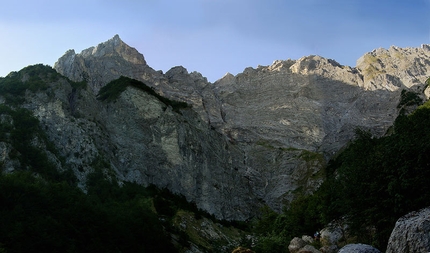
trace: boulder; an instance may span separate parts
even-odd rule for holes
[[[239,247],[235,249],[231,252],[234,253],[254,253],[254,251],[250,250],[250,249],[242,247]]]
[[[298,237],[296,237],[292,239],[288,247],[290,253],[295,253],[300,251],[303,247],[307,245],[305,241],[302,239]]]
[[[322,247],[323,252],[328,253],[334,253],[338,251],[344,244],[346,239],[346,235],[347,225],[345,225],[343,220],[338,220],[340,221],[335,221],[331,223],[325,228],[321,230],[321,238],[320,240]]]
[[[363,244],[349,244],[340,249],[338,253],[382,253],[379,250],[369,245]]]
[[[302,238],[302,240],[309,244],[311,244],[315,241],[314,240],[311,236],[307,235],[303,235]]]
[[[387,253],[395,253],[399,252],[403,253],[414,252],[430,252],[430,207],[418,211],[410,213],[400,218],[396,223],[388,242]]]
[[[297,252],[299,253],[321,253],[321,251],[317,250],[314,246],[310,245],[306,245]]]
[[[288,247],[290,253],[320,253],[322,252],[318,250],[313,246],[308,244],[314,243],[313,242],[314,240],[309,236],[305,235],[301,237],[303,238],[296,237],[292,239]]]

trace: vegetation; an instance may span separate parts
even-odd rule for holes
[[[57,73],[54,69],[48,66],[40,64],[25,67],[18,72],[12,72],[4,78],[0,78],[0,92],[5,99],[8,104],[16,105],[22,103],[24,98],[25,92],[27,89],[31,91],[46,90],[50,82],[54,82],[58,80],[61,75]]]
[[[70,184],[74,184],[76,180],[70,170],[58,171],[57,166],[48,158],[48,154],[41,148],[34,144],[35,141],[41,143],[46,149],[48,151],[54,154],[57,153],[53,145],[48,139],[45,133],[40,127],[38,119],[33,116],[30,110],[20,108],[15,110],[5,105],[0,105],[0,118],[4,120],[0,120],[0,141],[1,141],[10,145],[11,149],[10,153],[8,155],[11,159],[15,159],[19,161],[19,167],[15,167],[16,170],[31,170],[38,173],[47,179],[56,181],[67,180]]]
[[[262,209],[262,216],[255,221],[253,230],[257,236],[257,243],[253,249],[258,253],[273,252],[281,252],[289,253],[288,246],[290,242],[294,237],[304,235],[312,235],[317,230],[321,228],[326,224],[322,222],[321,215],[321,202],[318,193],[314,195],[308,196],[301,195],[291,202],[289,208],[284,210],[284,212],[280,214],[276,213],[267,207]],[[243,245],[248,247],[251,245]]]
[[[319,164],[324,164],[325,162],[323,155],[323,154],[306,150],[302,150],[302,151],[299,157],[303,160],[310,164],[316,162]]]
[[[304,234],[310,235],[330,222],[341,219],[346,217],[350,230],[350,237],[359,242],[373,245],[381,250],[385,250],[391,232],[397,219],[409,212],[430,206],[430,185],[428,181],[430,175],[430,113],[430,102],[427,102],[410,115],[402,115],[398,117],[394,125],[392,135],[376,138],[368,132],[357,130],[357,138],[335,159],[330,162],[327,168],[328,174],[324,184],[311,196],[299,196],[290,204],[290,208],[279,215],[271,211],[265,210],[260,220],[256,224],[256,230],[262,239],[256,247],[256,252],[288,252],[286,247],[292,238]]]
[[[168,106],[172,107],[174,111],[178,111],[181,109],[192,107],[190,105],[184,102],[177,101],[171,100],[162,96],[158,94],[151,88],[145,84],[137,80],[122,76],[117,79],[112,81],[105,86],[101,88],[97,96],[99,100],[108,102],[112,102],[118,99],[121,93],[129,86],[137,88],[155,97],[163,103]]]
[[[383,70],[380,70],[380,66],[381,62],[377,57],[370,54],[366,54],[364,57],[364,61],[367,65],[365,69],[364,70],[365,75],[370,79],[372,79],[379,74],[383,73]]]
[[[0,176],[0,237],[3,247],[8,253],[15,252],[175,252],[161,224],[156,215],[152,210],[152,203],[140,186],[126,182],[121,188],[116,183],[103,180],[104,186],[94,177],[89,184],[89,195],[85,194],[80,190],[65,183],[59,183],[49,182],[25,172],[19,172]]]
[[[50,66],[39,64],[29,66],[24,68],[18,72],[12,72],[4,78],[0,77],[0,93],[8,105],[15,106],[22,104],[24,101],[24,95],[27,90],[32,92],[41,91],[46,91],[47,94],[52,95],[52,89],[50,89],[50,85],[62,78],[68,81],[68,83],[73,87],[72,97],[69,97],[69,100],[75,96],[77,90],[84,89],[86,88],[87,84],[86,80],[79,82],[74,82],[58,73]]]
[[[159,189],[153,186],[146,188],[135,183],[126,182],[119,185],[116,180],[105,173],[106,169],[100,166],[94,169],[93,173],[89,174],[87,180],[87,194],[64,181],[58,182],[48,181],[27,171],[22,171],[0,176],[0,243],[0,248],[7,252],[165,252],[177,252],[181,249],[190,246],[190,241],[208,251],[218,252],[217,247],[228,244],[228,241],[218,242],[204,239],[195,231],[184,231],[180,229],[180,224],[176,224],[177,220],[188,214],[194,215],[195,222],[187,226],[195,230],[192,224],[201,224],[197,221],[205,217],[216,220],[208,214],[198,209],[194,204],[189,202],[182,196],[176,195],[164,189]],[[171,234],[177,239],[174,247],[171,241]],[[225,221],[223,228],[229,230]],[[237,238],[241,234],[235,234]]]
[[[415,105],[419,105],[423,103],[423,100],[422,100],[417,93],[403,89],[401,92],[400,102],[399,103],[397,107],[397,108],[401,109],[400,114],[402,114],[405,112],[404,107],[409,106]]]

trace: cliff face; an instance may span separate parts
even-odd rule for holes
[[[149,67],[141,54],[115,36],[111,40],[77,54],[70,49],[54,66],[58,72],[74,81],[87,81],[88,89],[74,89],[65,78],[53,85],[55,96],[50,97],[39,93],[27,93],[25,107],[31,109],[45,127],[50,140],[54,141],[61,154],[79,177],[84,188],[85,176],[99,160],[106,161],[120,180],[135,181],[145,185],[154,184],[184,195],[199,206],[220,218],[231,219],[247,219],[256,213],[259,207],[266,204],[278,211],[299,192],[310,192],[322,182],[324,163],[353,138],[355,128],[365,128],[377,135],[383,135],[399,113],[397,106],[402,88],[421,92],[430,73],[430,53],[427,48],[376,50],[360,58],[356,68],[341,66],[337,62],[317,56],[304,57],[298,60],[276,61],[270,66],[260,66],[256,69],[250,68],[235,76],[229,74],[212,84],[198,72],[188,73],[184,67],[175,67],[164,74]],[[115,102],[106,102],[95,99],[100,88],[122,75],[141,81],[155,90],[158,94],[173,100],[186,102],[193,107],[175,110],[153,96],[137,88],[128,87]]]

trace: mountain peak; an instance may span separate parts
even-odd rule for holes
[[[120,39],[119,35],[115,35],[114,37],[105,42],[99,44],[95,47],[91,47],[82,51],[81,54],[85,57],[91,57],[91,56],[99,58],[100,57],[107,57],[118,56],[134,64],[138,64],[147,65],[143,55],[134,48],[125,43]]]
[[[112,39],[109,40],[117,41],[121,41],[122,43],[122,41],[117,33]]]
[[[97,45],[83,50],[77,55],[74,50],[69,50],[55,63],[54,67],[58,72],[74,81],[78,81],[87,80],[95,92],[97,92],[104,85],[110,81],[115,79],[122,75],[133,77],[136,73],[141,74],[149,69],[143,55],[134,48],[123,42],[119,36],[120,35],[116,35],[108,40]],[[91,68],[87,67],[91,64]]]

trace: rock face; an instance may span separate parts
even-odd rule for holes
[[[394,229],[389,239],[387,250],[386,253],[399,253],[426,252],[430,252],[430,208],[426,208],[417,212],[413,212],[406,215],[402,217],[397,221]]]
[[[184,67],[175,67],[164,74],[149,67],[142,55],[116,37],[76,54],[70,49],[54,66],[57,71],[74,82],[87,81],[88,89],[75,90],[65,79],[55,84],[54,98],[43,94],[27,94],[26,107],[32,110],[46,128],[49,138],[56,143],[68,166],[72,167],[84,186],[86,175],[97,160],[105,159],[120,180],[135,181],[145,185],[152,184],[180,193],[203,209],[223,219],[246,219],[252,217],[263,204],[279,211],[299,192],[311,193],[323,180],[324,163],[352,139],[356,128],[366,129],[377,135],[382,135],[397,117],[399,97],[402,88],[421,92],[430,73],[430,53],[427,46],[419,49],[401,49],[377,50],[362,57],[355,68],[340,65],[335,61],[316,56],[304,57],[298,60],[276,61],[271,65],[245,69],[243,73],[234,76],[229,74],[212,84],[198,72],[189,73]],[[96,96],[101,87],[122,75],[141,81],[151,87],[160,95],[170,99],[188,103],[193,107],[176,111],[139,89],[128,87],[115,102],[108,103],[97,100]],[[382,66],[393,66],[383,70]]]
[[[127,88],[114,103],[102,102],[96,99],[91,88],[76,91],[77,102],[74,117],[71,112],[68,99],[74,91],[68,82],[64,80],[55,89],[56,97],[50,97],[43,93],[27,94],[27,102],[24,107],[34,111],[51,140],[56,144],[61,156],[65,157],[67,167],[71,167],[77,175],[84,189],[86,175],[91,172],[94,165],[104,161],[108,163],[111,171],[121,180],[137,182],[144,185],[155,184],[161,188],[166,187],[173,191],[184,195],[191,201],[196,202],[199,207],[226,219],[249,217],[257,208],[258,202],[253,198],[243,198],[239,196],[252,196],[251,190],[246,186],[247,179],[240,175],[244,173],[238,165],[242,162],[235,159],[241,156],[241,151],[229,144],[221,135],[204,124],[192,109],[184,109],[178,114],[155,97],[135,88]]]

